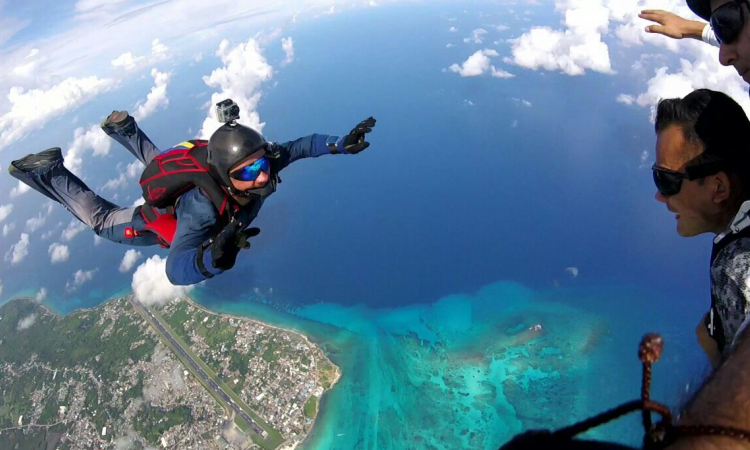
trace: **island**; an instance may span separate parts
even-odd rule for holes
[[[0,449],[76,449],[215,448],[264,449],[291,448],[305,439],[315,423],[320,399],[340,379],[340,371],[318,347],[301,334],[247,318],[214,313],[183,297],[161,307],[146,306],[131,295],[111,300],[92,309],[79,310],[62,317],[30,299],[16,299],[0,307]]]

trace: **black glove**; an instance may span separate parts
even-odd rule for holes
[[[234,266],[238,254],[241,249],[251,247],[248,238],[259,234],[260,229],[254,227],[243,231],[243,226],[242,222],[232,221],[218,234],[211,244],[212,266],[217,269],[228,270]]]
[[[347,153],[356,154],[369,147],[370,143],[365,141],[365,134],[371,132],[376,123],[376,119],[369,117],[358,124],[348,135],[344,137],[343,144],[343,150]]]

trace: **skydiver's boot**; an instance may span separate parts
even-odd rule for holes
[[[154,157],[160,153],[160,151],[137,125],[135,118],[129,115],[127,111],[113,111],[101,124],[102,130],[109,136],[122,145],[141,162],[145,165],[148,165]]]
[[[134,119],[129,115],[127,111],[114,111],[101,123],[101,128],[109,135],[116,134],[127,138],[135,134],[136,131]]]
[[[8,168],[10,175],[44,195],[49,198],[59,203],[59,201],[40,181],[40,179],[31,174],[36,171],[43,171],[57,164],[63,165],[63,156],[60,148],[56,147],[34,154],[28,155],[18,160],[12,161]]]
[[[14,171],[28,172],[37,168],[53,164],[58,161],[62,162],[63,158],[61,150],[59,147],[54,147],[35,154],[31,154],[12,162],[9,168],[9,171],[12,175]]]

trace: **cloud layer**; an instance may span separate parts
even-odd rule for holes
[[[111,89],[113,85],[113,80],[92,76],[83,78],[68,78],[57,84],[46,89],[36,88],[28,91],[21,87],[12,87],[7,97],[10,104],[10,110],[0,117],[0,150],[24,138],[31,132],[42,128],[48,122],[82,105],[101,93]]]

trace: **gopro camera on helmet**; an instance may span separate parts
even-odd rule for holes
[[[216,116],[218,121],[224,123],[228,123],[236,121],[240,116],[240,108],[234,101],[230,99],[226,99],[216,104]]]

